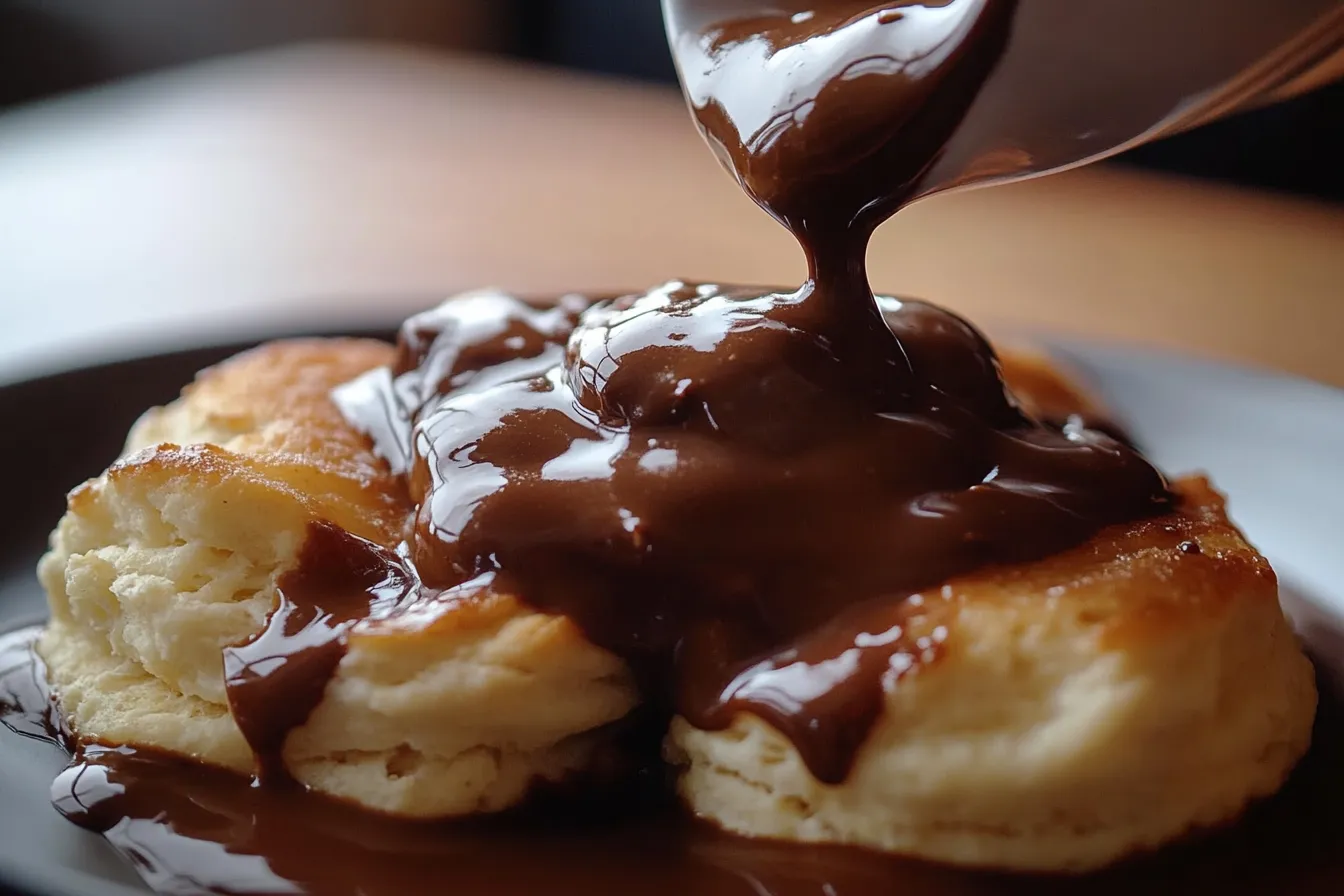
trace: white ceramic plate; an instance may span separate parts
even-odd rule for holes
[[[1205,470],[1229,499],[1229,513],[1271,562],[1279,576],[1284,605],[1315,650],[1318,661],[1329,663],[1337,681],[1344,682],[1344,515],[1344,391],[1291,377],[1152,351],[1061,342],[1050,345],[1053,353],[1081,372],[1126,425],[1149,457],[1170,474]]]

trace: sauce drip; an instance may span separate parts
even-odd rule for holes
[[[880,708],[883,687],[941,652],[940,602],[907,599],[957,574],[989,564],[1031,559],[1078,543],[1103,525],[1160,511],[1169,505],[1162,477],[1130,448],[1081,427],[1054,429],[1030,420],[1007,395],[985,339],[961,319],[925,304],[834,293],[836,315],[857,321],[828,321],[811,285],[792,295],[673,283],[647,294],[598,303],[584,310],[536,309],[508,296],[477,293],[407,321],[393,379],[378,372],[337,393],[350,419],[399,422],[371,432],[384,456],[408,459],[410,494],[419,509],[407,553],[427,589],[496,588],[575,619],[592,640],[630,662],[654,705],[705,727],[725,726],[739,710],[762,716],[789,736],[820,780],[842,781]],[[813,315],[837,330],[833,338],[797,322]]]
[[[311,523],[295,567],[282,575],[277,584],[279,602],[263,629],[249,641],[223,650],[225,685],[231,713],[257,759],[259,781],[263,784],[283,784],[291,782],[282,757],[287,732],[303,724],[319,703],[345,651],[347,631],[360,620],[385,616],[413,594],[416,584],[414,574],[395,554],[326,522]]]

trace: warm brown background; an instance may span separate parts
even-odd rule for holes
[[[317,329],[397,316],[456,288],[492,283],[527,292],[639,288],[670,277],[796,283],[801,261],[784,232],[751,205],[717,167],[696,136],[676,93],[491,62],[392,50],[329,46],[275,51],[74,98],[0,118],[0,343],[0,377],[69,361],[284,326]],[[995,327],[1047,329],[1148,342],[1280,368],[1344,386],[1344,211],[1309,202],[1100,168],[1020,185],[933,198],[884,227],[872,250],[873,280],[880,289],[937,299]]]

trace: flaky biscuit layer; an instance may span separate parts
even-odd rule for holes
[[[53,619],[39,645],[67,714],[82,737],[156,747],[249,773],[254,759],[227,709],[220,652],[259,631],[276,601],[276,579],[293,565],[309,521],[327,520],[386,547],[397,544],[409,507],[400,485],[327,397],[333,387],[391,359],[391,347],[371,341],[311,340],[270,344],[203,373],[178,402],[147,414],[132,431],[126,457],[74,492],[38,573],[49,595]],[[319,791],[383,811],[427,818],[500,809],[520,801],[534,778],[559,779],[586,765],[603,738],[596,730],[626,714],[638,698],[621,662],[586,641],[568,620],[531,611],[509,595],[482,595],[404,620],[358,626],[322,704],[286,742],[285,759],[295,778]]]

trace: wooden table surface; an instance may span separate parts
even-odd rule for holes
[[[526,292],[636,289],[671,278],[794,284],[803,265],[788,236],[738,191],[700,142],[676,93],[481,60],[436,57],[392,48],[316,45],[244,57],[131,82],[0,116],[0,381],[91,360],[284,328],[331,329],[397,317],[459,287],[496,285]],[[884,227],[870,252],[873,281],[883,291],[932,298],[994,328],[1029,328],[1139,341],[1276,367],[1344,386],[1344,209],[1098,167],[1024,184],[937,197],[915,206]]]

